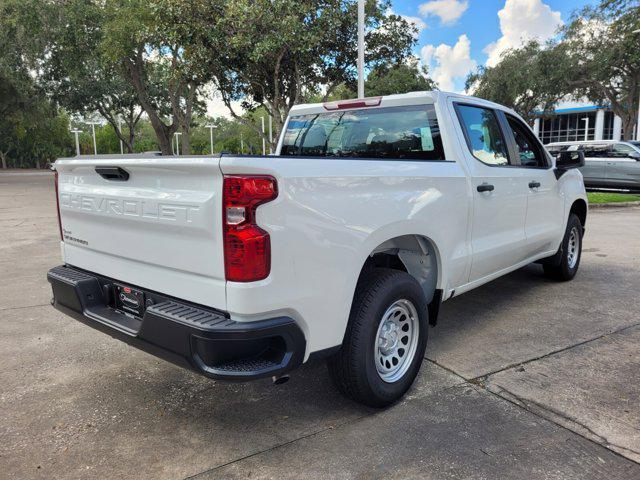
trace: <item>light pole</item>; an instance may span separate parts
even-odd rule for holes
[[[209,128],[210,132],[210,146],[211,150],[210,151],[211,155],[213,155],[213,133],[214,125],[206,125],[206,128]]]
[[[100,123],[96,122],[88,122],[92,127],[92,133],[94,149],[94,155],[97,155],[97,147],[95,129],[95,125]]]
[[[240,137],[241,149],[240,153],[243,154],[244,150],[244,147],[243,134],[244,133],[240,132]]]
[[[365,0],[358,0],[358,50],[357,63],[358,85],[358,98],[364,98],[364,32]]]
[[[122,134],[123,136],[122,129],[122,118],[120,117],[118,117],[118,128],[121,136]],[[120,140],[120,146],[121,154],[124,154],[123,142],[121,138]]]
[[[588,139],[589,120],[589,117],[585,117],[581,119],[581,120],[586,122],[585,129],[585,135],[584,140],[587,141]]]
[[[265,130],[265,123],[264,116],[261,116],[262,134],[262,152],[263,156],[266,155],[266,149]]]
[[[640,140],[640,92],[639,94],[639,98],[638,113],[637,126],[636,124],[637,129],[636,134],[636,140]],[[632,31],[632,33],[637,35],[640,34],[640,29],[635,29],[637,30]]]
[[[78,129],[74,129],[70,132],[75,134],[76,154],[78,156],[80,156],[80,150],[79,137],[79,133],[82,133],[82,131]]]
[[[273,135],[272,122],[273,118],[271,114],[269,117],[269,139],[270,143],[269,152],[271,154],[273,154],[272,146],[273,142]]]
[[[180,155],[180,151],[179,138],[182,133],[180,132],[176,132],[174,133],[176,140],[176,155]]]

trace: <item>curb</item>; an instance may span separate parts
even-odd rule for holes
[[[633,201],[629,202],[623,202],[601,203],[589,204],[589,209],[601,209],[618,208],[622,208],[640,206],[640,201]]]
[[[21,176],[44,176],[51,175],[53,172],[47,169],[40,170],[36,170],[14,171],[4,171],[0,170],[0,178],[8,178],[14,176],[16,177]]]

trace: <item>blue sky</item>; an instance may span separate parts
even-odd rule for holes
[[[420,26],[419,40],[414,54],[429,68],[430,76],[436,80],[441,90],[463,92],[466,77],[480,65],[495,63],[504,49],[520,45],[522,41],[535,38],[545,40],[551,38],[558,27],[569,19],[573,11],[589,4],[596,4],[598,0],[392,0],[392,11],[403,16]],[[229,117],[229,112],[220,99],[214,95],[207,102],[208,115]],[[235,103],[236,110],[241,111],[240,105]]]
[[[413,20],[420,28],[419,42],[415,53],[430,69],[432,76],[438,81],[441,89],[463,91],[464,79],[469,72],[479,65],[495,63],[503,49],[516,46],[526,39],[537,38],[545,40],[551,37],[558,26],[569,19],[573,11],[589,4],[595,4],[594,0],[411,0],[394,0],[392,6],[393,11]]]

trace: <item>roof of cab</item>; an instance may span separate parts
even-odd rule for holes
[[[360,105],[356,105],[351,109],[388,107],[438,103],[448,98],[454,98],[460,101],[464,101],[493,108],[497,108],[508,111],[512,111],[505,107],[483,99],[471,96],[449,92],[435,91],[417,91],[402,94],[398,94],[379,97],[367,97],[367,99],[380,98],[380,103],[374,107],[363,107]],[[289,115],[294,115],[315,114],[334,110],[330,110],[325,107],[326,103],[335,103],[333,102],[328,102],[324,103],[302,104],[293,106]],[[348,102],[348,100],[343,101]]]
[[[624,142],[623,140],[575,140],[571,141],[551,142],[545,146],[551,146],[549,145],[558,146],[568,145],[581,144],[586,144],[584,145],[593,144],[608,144]]]

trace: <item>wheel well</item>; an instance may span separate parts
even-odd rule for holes
[[[372,251],[362,267],[360,277],[366,274],[370,269],[380,267],[396,269],[403,271],[413,276],[423,289],[427,303],[431,303],[436,293],[438,278],[438,262],[436,248],[432,241],[426,237],[419,235],[404,235],[386,241]]]
[[[577,199],[571,206],[570,213],[575,213],[578,217],[581,223],[583,228],[584,228],[586,224],[587,210],[587,205],[585,201],[581,199]]]

